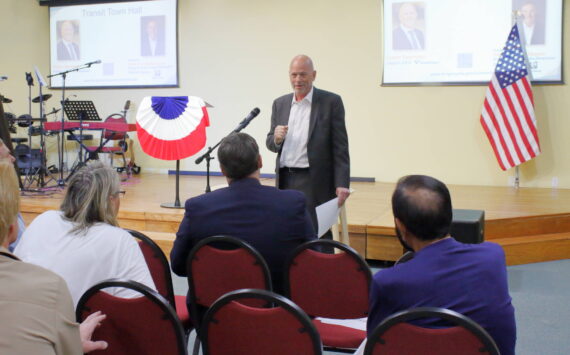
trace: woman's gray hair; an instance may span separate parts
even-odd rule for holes
[[[119,175],[109,166],[99,161],[90,161],[82,168],[75,173],[70,180],[65,196],[60,208],[63,213],[65,218],[73,222],[74,226],[70,233],[81,234],[85,234],[90,227],[99,222],[107,223],[114,226],[118,226],[116,215],[118,211],[114,211],[114,206],[109,199],[114,195],[119,193],[120,185]]]

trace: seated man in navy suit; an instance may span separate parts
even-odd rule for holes
[[[505,254],[499,245],[487,242],[479,244],[462,244],[449,236],[452,217],[452,207],[449,191],[443,183],[431,177],[419,175],[412,175],[401,178],[392,196],[392,205],[397,235],[403,246],[416,252],[412,260],[380,271],[374,276],[370,293],[370,309],[367,328],[369,334],[387,317],[397,312],[418,307],[438,307],[450,309],[469,317],[485,329],[495,341],[502,355],[514,355],[516,332],[514,310],[508,290]],[[431,327],[442,327],[435,319],[415,323],[416,325]]]
[[[206,237],[221,235],[237,237],[248,243],[261,253],[270,268],[274,291],[281,293],[282,287],[282,276],[285,260],[292,250],[302,243],[316,238],[303,193],[292,190],[279,190],[274,187],[261,185],[259,179],[262,162],[257,143],[252,137],[244,133],[235,133],[223,139],[218,151],[218,157],[222,171],[230,186],[189,199],[185,205],[185,214],[180,226],[170,255],[172,269],[177,275],[186,276],[186,259],[193,246]]]

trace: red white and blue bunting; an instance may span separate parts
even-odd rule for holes
[[[147,154],[158,159],[167,160],[180,160],[194,155],[204,147],[206,142],[206,129],[209,125],[209,118],[205,103],[201,98],[189,96],[167,97],[153,97],[144,97],[140,104],[136,118],[137,132],[139,141],[143,151]]]

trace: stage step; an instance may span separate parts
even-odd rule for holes
[[[489,240],[502,246],[505,252],[506,256],[507,265],[516,265],[556,260],[567,259],[570,255],[570,232],[564,233],[545,234],[525,236],[498,238]]]

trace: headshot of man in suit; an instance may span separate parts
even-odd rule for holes
[[[425,49],[424,33],[418,29],[418,18],[419,16],[417,8],[415,4],[410,2],[406,2],[404,3],[394,4],[394,11],[397,11],[399,24],[393,31],[392,45],[394,50],[421,50]]]
[[[149,16],[145,17],[141,17],[141,56],[160,56],[165,55],[165,41],[164,20],[164,16]]]
[[[69,60],[80,60],[80,49],[78,44],[79,34],[79,28],[78,21],[74,20],[66,20],[62,21],[58,21],[57,24],[58,30],[57,59],[62,61]]]
[[[544,3],[540,3],[539,1],[524,1],[518,8],[521,19],[519,22],[519,29],[521,38],[527,46],[530,45],[540,45],[545,43],[544,9]],[[515,3],[513,7],[517,8]]]

